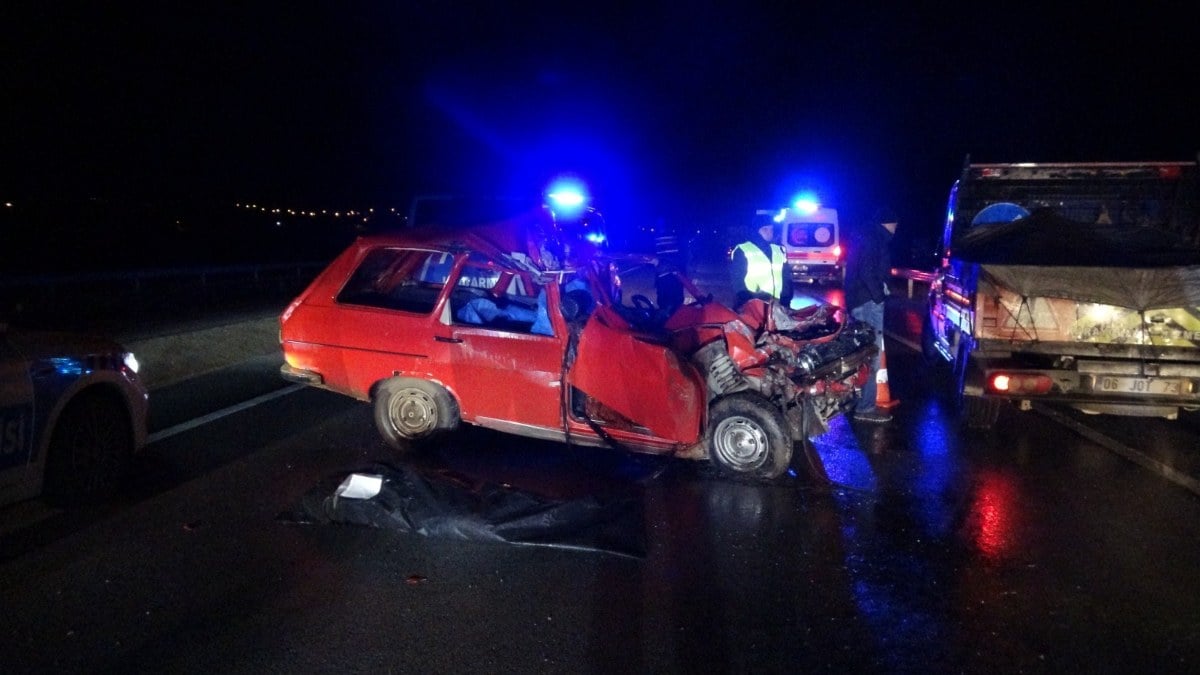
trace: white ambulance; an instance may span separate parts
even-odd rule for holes
[[[840,242],[837,210],[831,208],[803,203],[789,208],[773,210],[758,210],[757,215],[771,217],[778,226],[778,243],[784,247],[795,282],[842,284],[845,276],[845,258]]]

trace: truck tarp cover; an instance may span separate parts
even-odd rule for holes
[[[604,552],[631,557],[645,557],[644,526],[641,500],[630,496],[606,497],[591,495],[569,499],[553,499],[500,484],[472,480],[445,472],[423,472],[409,467],[375,464],[354,473],[379,479],[378,493],[366,498],[344,497],[345,476],[338,476],[308,491],[301,506],[308,519],[323,522],[355,524],[445,539],[512,543]]]
[[[953,247],[953,255],[961,260],[980,264],[980,284],[1008,288],[1025,297],[1053,297],[1146,310],[1200,305],[1200,252],[1195,245],[1172,233],[1148,227],[1135,228],[1078,222],[1058,216],[1050,210],[1037,209],[1026,217],[1009,222],[974,225],[957,239]]]

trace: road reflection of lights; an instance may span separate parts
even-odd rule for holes
[[[999,559],[1006,555],[1011,543],[1013,509],[1014,503],[1011,484],[1004,477],[994,473],[984,475],[975,493],[971,508],[971,522],[973,527],[975,544],[983,555],[990,559]]]
[[[706,504],[709,516],[713,522],[723,523],[727,527],[748,531],[755,531],[761,524],[767,510],[765,488],[757,485],[750,485],[727,481],[713,483],[706,493]]]
[[[854,435],[851,425],[846,421],[845,416],[840,416],[831,421],[829,431],[812,441],[817,449],[824,464],[827,475],[833,483],[859,489],[868,490],[876,488],[876,477],[863,449]]]
[[[915,517],[919,518],[923,527],[930,533],[938,532],[953,520],[948,512],[948,507],[941,497],[950,490],[959,457],[957,453],[957,442],[950,432],[955,422],[946,420],[944,413],[933,403],[925,407],[914,425],[916,432],[914,445],[919,453],[919,470],[915,476],[917,499],[915,505]]]

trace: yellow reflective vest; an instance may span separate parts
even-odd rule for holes
[[[772,255],[770,260],[758,246],[751,242],[744,242],[735,248],[742,250],[747,262],[747,268],[744,282],[747,289],[752,293],[765,292],[779,300],[783,291],[783,273],[786,256],[783,247],[777,244],[770,244]]]

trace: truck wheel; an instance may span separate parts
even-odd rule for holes
[[[740,392],[718,400],[711,408],[708,435],[710,459],[720,470],[728,474],[766,479],[773,479],[785,472],[791,460],[793,445],[786,422],[781,412],[765,398],[755,392]]]
[[[68,404],[58,418],[49,444],[43,493],[49,503],[64,506],[74,506],[102,501],[114,493],[128,468],[134,445],[133,433],[129,415],[121,401],[112,396],[85,394]]]
[[[393,448],[404,452],[443,433],[456,429],[460,422],[459,408],[451,395],[443,387],[427,381],[412,379],[391,379],[380,384],[375,394],[374,407],[374,420],[378,431],[387,444]]]

